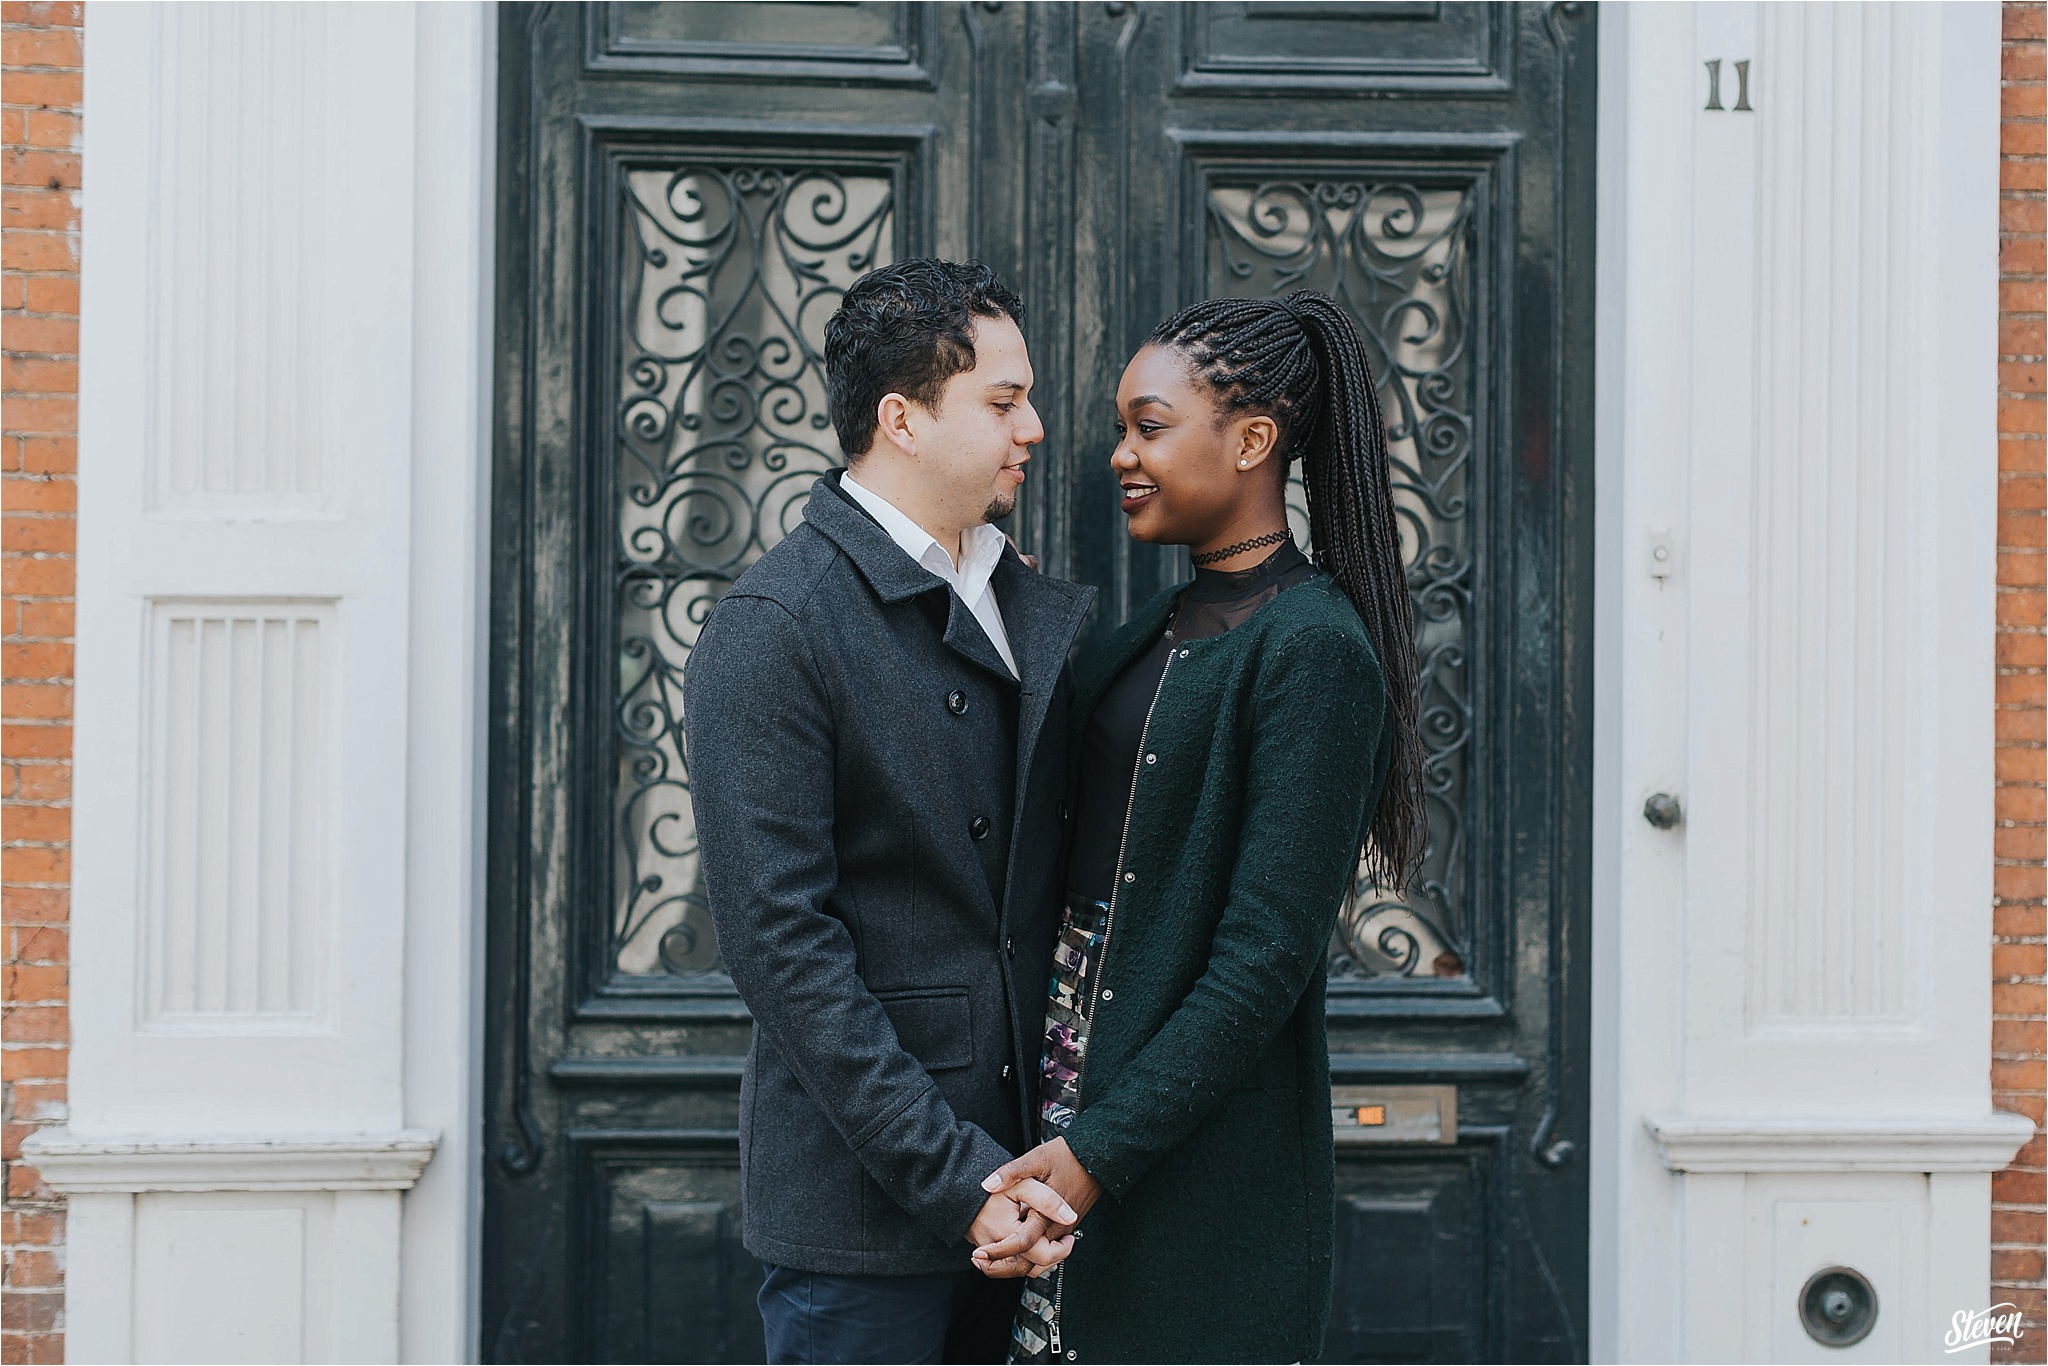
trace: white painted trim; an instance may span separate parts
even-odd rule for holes
[[[2034,1132],[2034,1124],[2023,1116],[1996,1111],[1980,1117],[1951,1119],[1840,1120],[1825,1118],[1773,1118],[1669,1116],[1644,1120],[1667,1167],[1673,1171],[1708,1173],[1819,1172],[1991,1172],[2003,1169]]]
[[[1648,532],[1683,529],[1685,433],[1691,428],[1692,236],[1685,133],[1690,101],[1669,74],[1690,69],[1692,7],[1615,5],[1599,10],[1595,368],[1595,495],[1591,1093],[1589,1163],[1589,1350],[1592,1361],[1681,1359],[1679,1315],[1645,1309],[1681,1303],[1679,1180],[1665,1169],[1639,1119],[1647,1111],[1682,1110],[1683,1031],[1683,952],[1678,930],[1684,891],[1684,830],[1654,831],[1639,814],[1646,796],[1659,790],[1687,798],[1683,733],[1690,670],[1682,578],[1652,583],[1642,573]]]
[[[68,1191],[66,1223],[67,1259],[65,1360],[72,1366],[133,1361],[133,1301],[135,1266],[134,1231],[134,1195],[130,1192],[84,1192]],[[96,1269],[98,1274],[77,1275],[80,1265]]]
[[[357,1132],[403,1128],[402,1069],[406,715],[413,195],[414,17],[398,4],[354,9],[116,5],[87,12],[85,195],[80,332],[78,579],[73,849],[70,1118],[83,1132],[178,1137],[230,1132]],[[333,517],[268,521],[226,494],[210,516],[158,514],[147,505],[148,376],[165,365],[210,416],[269,429],[287,408],[318,424]],[[158,603],[331,602],[332,641],[324,637],[317,745],[292,749],[290,785],[278,790],[232,738],[261,720],[276,677],[257,667],[258,693],[232,691],[239,667],[180,681],[144,631]],[[261,992],[240,997],[205,1033],[138,1028],[138,989],[162,960],[149,929],[152,886],[193,885],[200,868],[204,931],[171,926],[161,942],[190,942],[214,981],[261,946],[322,981],[321,1028],[265,1017]],[[327,320],[315,370],[259,327],[271,222],[301,223],[321,268],[303,273]],[[271,868],[313,879],[320,915],[288,937],[252,934],[228,909],[272,902]],[[254,817],[287,793],[324,809],[318,840],[286,864],[256,857]],[[201,831],[171,780],[200,771],[154,741],[157,711],[174,692],[186,699],[183,729],[219,792]],[[152,269],[184,280],[165,306],[204,312],[209,350],[195,372],[162,353],[182,337],[155,328]],[[238,64],[229,41],[255,51],[277,33],[316,29],[317,39]],[[168,214],[234,223],[247,237],[192,230],[150,235]],[[269,120],[263,109],[319,99],[318,119]],[[270,205],[273,219],[243,221],[235,195]],[[274,396],[274,365],[305,392]],[[171,142],[179,174],[158,175]],[[314,216],[329,201],[347,211]]]
[[[1621,577],[1617,558],[1626,523],[1621,513],[1623,405],[1619,396],[1627,358],[1619,334],[1626,317],[1626,270],[1628,5],[1611,5],[1598,10],[1594,365],[1595,371],[1594,482],[1592,846],[1588,1184],[1588,1347],[1590,1361],[1615,1361],[1622,1310],[1618,1297],[1623,1255],[1623,1203],[1628,1183],[1619,1179],[1619,1165],[1633,1135],[1624,1116],[1621,1057],[1625,1034],[1620,1026],[1624,981],[1615,964],[1620,938],[1622,727]]]
[[[41,1131],[24,1140],[23,1153],[52,1188],[64,1194],[169,1191],[400,1190],[412,1188],[436,1149],[438,1133],[413,1129],[382,1133],[238,1135],[172,1139],[130,1136],[85,1136],[57,1127]]]
[[[496,8],[486,5],[423,4],[416,11],[415,184],[409,622],[403,1123],[442,1131],[442,1154],[405,1198],[401,1217],[399,1359],[416,1363],[477,1360],[482,1194],[483,920],[489,575],[488,534],[493,356]]]

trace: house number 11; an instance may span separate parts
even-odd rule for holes
[[[1749,100],[1749,77],[1750,61],[1746,59],[1732,63],[1737,76],[1737,94],[1732,110],[1737,111],[1754,112]],[[1725,110],[1721,100],[1721,58],[1705,61],[1709,79],[1708,97],[1704,109],[1712,111]]]

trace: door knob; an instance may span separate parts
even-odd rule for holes
[[[1682,809],[1677,799],[1669,794],[1660,792],[1652,795],[1646,800],[1643,809],[1644,818],[1654,827],[1661,830],[1670,830],[1679,825],[1682,819]]]

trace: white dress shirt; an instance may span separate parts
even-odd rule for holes
[[[842,475],[841,487],[874,518],[908,556],[955,588],[1015,678],[1019,675],[991,580],[1007,540],[1001,529],[986,523],[966,529],[962,535],[962,562],[958,567],[935,539],[881,495],[861,486],[849,471]]]

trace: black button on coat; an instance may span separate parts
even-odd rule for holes
[[[1045,976],[1057,930],[1064,854],[1057,809],[1065,777],[1072,687],[1065,660],[1094,590],[1035,574],[1007,549],[992,579],[1021,678],[1015,679],[957,592],[914,561],[837,487],[836,473],[815,485],[803,522],[741,577],[714,610],[686,667],[685,710],[689,772],[706,886],[724,962],[756,1021],[740,1102],[745,1246],[760,1259],[797,1270],[851,1274],[915,1274],[967,1268],[966,1229],[986,1198],[978,1182],[1025,1145],[1035,1107]],[[1014,965],[1002,951],[1008,938],[1025,951]]]

